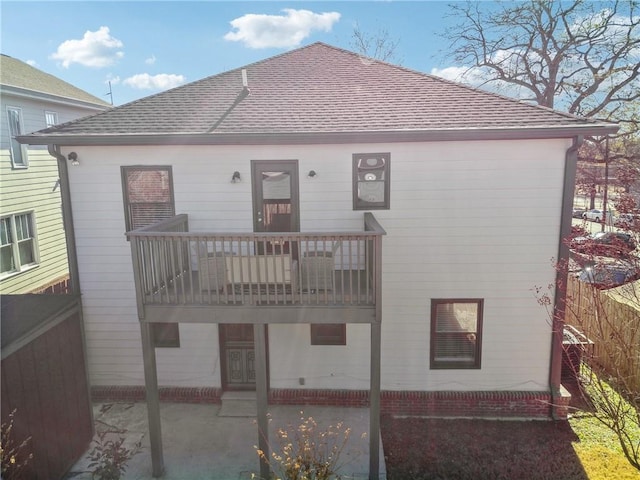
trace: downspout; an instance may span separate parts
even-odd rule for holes
[[[85,377],[86,381],[88,398],[91,400],[92,396],[91,382],[88,365],[88,357],[86,336],[84,320],[84,315],[79,278],[79,274],[73,217],[72,213],[70,185],[67,158],[60,153],[59,146],[50,144],[48,147],[48,153],[57,159],[59,178],[61,193],[63,224],[65,234],[67,254],[71,284],[71,293],[77,297],[77,304],[79,308],[79,323],[81,336],[82,340],[83,360],[85,367]],[[89,407],[89,414],[91,419],[92,435],[95,433],[95,424],[94,420],[93,409]]]
[[[577,152],[583,141],[583,136],[575,136],[570,148],[566,151],[565,158],[564,179],[559,240],[556,270],[556,279],[554,291],[554,303],[552,323],[552,338],[550,368],[550,386],[552,406],[551,411],[552,418],[556,420],[565,419],[563,415],[558,415],[558,407],[561,396],[561,380],[563,345],[563,336],[566,305],[568,274],[568,266],[570,253],[567,241],[571,233],[572,213],[577,166]]]
[[[69,176],[67,160],[65,156],[60,153],[59,146],[55,145],[48,145],[48,153],[57,159],[62,201],[63,226],[65,233],[67,252],[72,293],[76,295],[80,295],[79,271],[78,267],[74,225],[71,204],[71,195],[69,183]]]

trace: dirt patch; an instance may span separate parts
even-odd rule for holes
[[[388,480],[478,480],[517,479],[540,480],[584,480],[588,478],[572,446],[577,439],[568,422],[536,421],[457,420],[413,418],[395,418],[387,416],[382,419],[382,432]]]

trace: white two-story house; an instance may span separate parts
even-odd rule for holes
[[[554,322],[536,301],[534,287],[553,285],[560,275],[552,261],[568,254],[561,239],[569,233],[577,148],[585,135],[607,135],[617,126],[568,115],[367,58],[320,42],[216,75],[79,120],[20,137],[22,144],[46,145],[57,154],[68,188],[66,203],[74,218],[68,229],[75,240],[87,340],[89,369],[94,395],[141,398],[146,388],[148,401],[166,398],[218,401],[228,389],[257,389],[259,408],[271,403],[371,405],[373,428],[378,412],[445,416],[550,417],[562,402],[560,383],[562,298],[557,298]]]

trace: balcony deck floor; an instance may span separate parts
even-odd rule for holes
[[[171,281],[168,286],[158,290],[152,294],[145,295],[145,303],[174,305],[178,304],[201,305],[263,305],[296,306],[307,305],[330,306],[359,305],[373,307],[375,298],[371,282],[367,282],[363,272],[356,270],[335,270],[332,288],[322,289],[314,289],[299,285],[294,286],[289,283],[268,284],[264,283],[249,284],[241,283],[228,284],[219,290],[212,289],[207,285],[201,288],[201,278],[197,271],[180,275]],[[308,284],[314,282],[302,282]]]

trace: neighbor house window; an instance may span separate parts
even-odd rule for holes
[[[47,111],[45,111],[45,119],[46,127],[48,128],[54,126],[58,124],[58,116],[57,112]]]
[[[123,189],[125,212],[126,230],[128,231],[147,226],[175,215],[172,175],[171,166],[138,166],[136,167],[122,167]]]
[[[483,299],[433,299],[431,305],[431,369],[441,368],[446,369],[469,369],[480,368]]]
[[[346,324],[311,324],[311,345],[346,345]]]
[[[11,159],[13,168],[25,168],[28,166],[26,146],[21,144],[17,141],[16,137],[22,135],[23,131],[22,114],[21,109],[13,107],[7,107],[8,123],[8,129]]]
[[[353,206],[354,210],[372,209],[390,209],[390,201],[389,197],[390,189],[389,173],[390,153],[363,153],[353,155]]]
[[[33,213],[21,213],[0,218],[0,256],[1,270],[0,275],[5,276],[14,273],[18,273],[30,267],[37,265],[37,258],[36,243]]]

